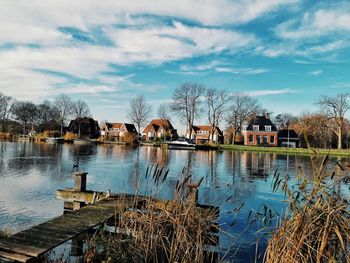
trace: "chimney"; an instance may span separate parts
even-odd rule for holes
[[[269,113],[267,111],[265,114],[265,118],[268,119],[270,119]]]

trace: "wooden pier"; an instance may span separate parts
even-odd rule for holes
[[[86,191],[86,173],[75,173],[75,174],[75,184],[74,189],[57,190],[57,198],[65,200],[64,207],[67,212],[60,216],[8,237],[0,238],[0,263],[2,259],[18,262],[39,262],[43,255],[47,252],[70,240],[71,240],[92,229],[108,221],[112,221],[116,220],[116,211],[122,211],[130,207],[135,206],[135,199],[139,205],[143,203],[145,197],[123,194],[113,194],[100,192]],[[164,205],[170,201],[157,200],[159,206]],[[198,210],[206,210],[207,207],[198,205]],[[195,198],[198,198],[196,193]]]

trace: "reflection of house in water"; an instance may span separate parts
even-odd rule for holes
[[[132,152],[133,149],[134,148],[123,145],[114,145],[106,144],[102,144],[98,146],[99,153],[100,151],[102,155],[108,157],[122,159],[122,160],[127,159],[128,155],[129,157]]]
[[[162,166],[167,166],[169,162],[169,150],[166,149],[161,147],[147,147],[147,146],[141,148],[144,154],[144,158],[150,162],[148,163],[157,164],[158,164]]]
[[[247,173],[249,176],[258,177],[264,177],[269,175],[274,167],[275,161],[276,163],[277,155],[274,153],[266,153],[246,152],[242,152],[242,154],[241,161],[242,161],[241,165],[246,169]]]

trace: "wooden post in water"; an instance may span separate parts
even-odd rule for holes
[[[85,192],[86,190],[86,185],[87,179],[86,181],[87,175],[89,173],[83,172],[75,172],[74,175],[74,191],[79,192]],[[83,202],[74,201],[73,204],[73,210],[77,210],[84,206],[86,204]]]
[[[186,186],[188,190],[188,194],[187,199],[188,201],[196,204],[198,203],[198,187],[199,187],[197,183],[187,183]]]

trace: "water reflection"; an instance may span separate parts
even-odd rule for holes
[[[0,228],[10,226],[21,229],[38,223],[61,214],[63,203],[55,198],[55,191],[60,188],[71,187],[73,183],[72,176],[74,165],[79,164],[79,169],[88,172],[88,188],[99,191],[105,191],[134,193],[138,188],[141,193],[149,194],[153,193],[165,198],[171,198],[177,181],[182,179],[183,175],[192,174],[192,180],[197,181],[204,177],[199,194],[199,202],[220,206],[221,211],[220,220],[225,230],[233,236],[240,236],[239,241],[235,246],[243,246],[240,257],[247,259],[255,252],[255,227],[245,231],[244,235],[240,235],[247,224],[247,215],[250,208],[258,209],[261,204],[268,203],[280,211],[286,206],[280,201],[285,198],[281,192],[271,193],[272,176],[276,169],[282,174],[287,174],[294,178],[298,169],[303,170],[305,174],[310,174],[312,169],[309,157],[267,153],[222,151],[184,151],[170,150],[154,147],[143,147],[133,148],[120,145],[68,145],[18,143],[0,142]],[[166,181],[155,193],[149,181],[144,178],[147,167],[157,164],[170,170]],[[244,210],[234,219],[236,224],[231,224],[233,220],[230,211],[245,202]],[[224,235],[219,242],[224,250],[230,248],[233,240]],[[344,190],[342,185],[339,190]]]

